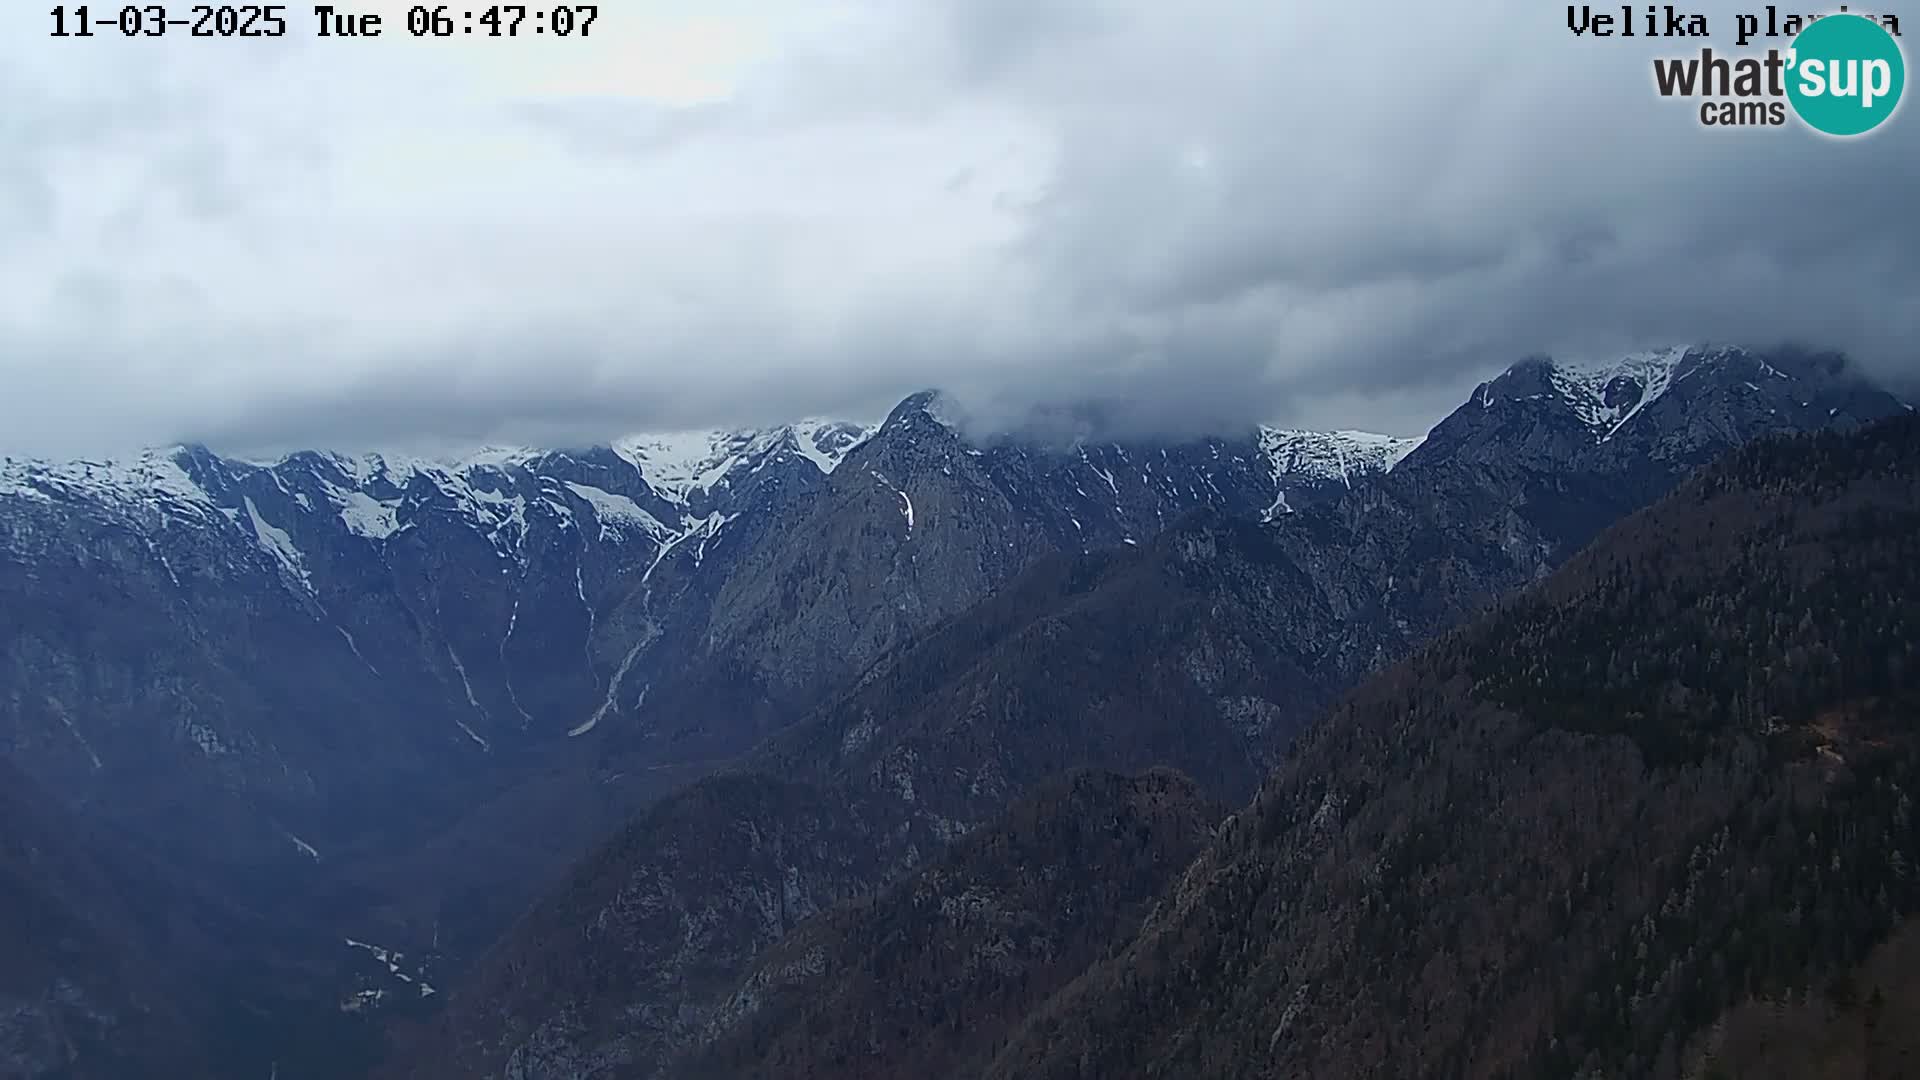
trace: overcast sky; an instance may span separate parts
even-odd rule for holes
[[[1574,39],[1563,6],[1529,0],[1310,6],[1285,0],[605,0],[589,40],[409,40],[401,2],[360,3],[389,17],[383,39],[319,40],[305,4],[285,40],[51,39],[50,4],[6,3],[0,17],[0,450],[61,455],[194,438],[232,449],[426,440],[587,442],[626,430],[742,425],[807,414],[874,416],[912,389],[944,385],[990,417],[1084,398],[1179,429],[1270,422],[1417,432],[1506,364],[1526,354],[1588,355],[1677,340],[1831,343],[1887,376],[1911,375],[1920,351],[1920,122],[1910,105],[1876,136],[1840,143],[1797,128],[1708,132],[1691,106],[1654,95],[1648,58],[1686,53],[1688,42]],[[1729,51],[1735,6],[1717,4],[1714,45]],[[1906,0],[1892,9],[1916,29],[1920,8]]]

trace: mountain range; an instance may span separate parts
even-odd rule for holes
[[[595,450],[494,450],[452,461],[311,452],[247,463],[192,446],[124,462],[0,462],[0,607],[19,615],[0,629],[0,747],[61,812],[141,849],[193,883],[210,920],[271,917],[281,934],[271,974],[296,991],[274,1016],[214,1021],[248,1028],[224,1070],[323,1076],[359,1065],[284,1060],[286,1014],[324,1013],[336,1043],[376,1042],[384,1022],[403,1030],[394,1069],[421,1075],[648,1075],[792,1047],[758,1007],[788,978],[758,964],[800,928],[934,873],[1015,804],[1072,770],[1179,769],[1199,803],[1240,804],[1292,758],[1295,737],[1353,686],[1512,589],[1541,579],[1619,518],[1663,496],[1693,470],[1758,437],[1865,424],[1908,411],[1827,354],[1688,346],[1587,369],[1532,359],[1485,384],[1422,439],[1264,430],[1208,440],[1087,444],[969,435],[933,393],[910,396],[877,426],[807,422],[759,432],[625,439]],[[1036,1003],[1079,959],[1009,999]],[[990,1047],[953,1045],[954,1062]]]
[[[1583,543],[1636,491],[1655,494],[1744,434],[1792,428],[1744,377],[1782,368],[1748,353],[1673,353],[1681,399],[1648,403],[1646,430],[1537,395],[1538,364],[1525,364],[1483,388],[1394,469],[1346,494],[1268,523],[1203,516],[1167,530],[1149,544],[1045,559],[986,600],[873,663],[850,690],[764,745],[736,774],[669,799],[586,865],[550,904],[534,910],[475,978],[476,1015],[457,998],[423,1075],[567,1075],[607,1068],[644,1074],[697,1042],[757,952],[782,938],[792,918],[868,895],[1061,769],[1178,766],[1221,801],[1242,801],[1302,726],[1364,674],[1470,614],[1498,592],[1533,580]],[[1795,398],[1795,414],[1851,424],[1843,398],[1860,392],[1860,418],[1901,411],[1891,400],[1844,384]],[[802,804],[832,809],[838,816],[819,833],[787,838],[784,827]],[[701,800],[704,837],[690,859],[676,817],[681,800]],[[876,864],[847,865],[844,853],[879,854]],[[760,782],[777,782],[779,799],[764,802]],[[652,914],[645,922],[628,913],[637,902]],[[579,948],[580,926],[601,927]]]
[[[1912,1013],[1915,913],[1915,639],[1903,630],[1920,610],[1914,541],[1920,530],[1920,422],[1906,417],[1859,434],[1771,442],[1750,448],[1608,531],[1567,566],[1367,681],[1308,729],[1252,802],[1207,831],[1203,851],[1144,907],[1124,884],[1159,868],[1167,831],[1094,802],[1060,807],[1057,781],[895,885],[797,924],[745,971],[670,1075],[679,1077],[1546,1076],[1903,1076],[1920,1060],[1920,1043],[1895,1018]],[[1075,790],[1127,790],[1121,780],[1080,777]],[[1106,936],[1103,951],[1075,947],[1080,926]],[[1169,791],[1164,774],[1131,781]]]

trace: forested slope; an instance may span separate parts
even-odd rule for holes
[[[1369,682],[1304,736],[1252,805],[1232,819],[1130,944],[1057,996],[988,1070],[991,1077],[1681,1076],[1714,1021],[1749,1000],[1783,1000],[1853,969],[1920,905],[1914,793],[1920,782],[1920,421],[1904,417],[1853,436],[1824,435],[1766,442],[1739,451],[1659,504],[1621,523],[1550,579]]]

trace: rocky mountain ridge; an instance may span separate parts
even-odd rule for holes
[[[867,657],[981,596],[1030,559],[1058,547],[1121,546],[1206,503],[1251,516],[1275,502],[1274,469],[1252,438],[1184,447],[1089,446],[1066,457],[1010,442],[974,447],[931,418],[919,397],[897,409],[890,429],[813,422],[757,433],[628,439],[587,452],[492,450],[444,462],[400,455],[293,454],[270,462],[234,461],[193,446],[119,462],[0,461],[0,662],[0,751],[80,817],[124,833],[248,906],[282,911],[294,947],[348,1005],[364,1001],[362,940],[407,953],[444,952],[450,976],[573,859],[654,798],[786,724]],[[836,512],[871,542],[911,537],[919,576],[874,577],[813,662],[767,661],[759,573],[787,565],[792,530]],[[986,556],[966,539],[1026,530],[1030,545]],[[963,516],[935,488],[949,482],[971,484],[975,508]],[[904,467],[920,440],[945,447],[942,467]],[[1289,482],[1309,500],[1333,478],[1303,470]]]
[[[399,698],[416,715],[403,758],[466,757],[593,734],[610,715],[632,724],[652,699],[685,706],[704,686],[674,694],[659,676],[710,651],[753,655],[750,573],[735,581],[734,563],[780,558],[778,530],[832,493],[862,503],[861,528],[893,517],[911,535],[915,497],[897,485],[924,479],[904,460],[926,414],[909,399],[885,430],[815,420],[759,432],[634,437],[588,451],[492,450],[446,462],[387,455],[294,454],[269,464],[226,460],[199,446],[146,454],[130,461],[0,462],[0,551],[21,576],[23,608],[59,602],[41,593],[58,566],[125,577],[152,618],[188,641],[203,634],[209,592],[245,595],[251,615],[307,640],[297,650],[359,696]],[[1134,542],[1201,505],[1250,515],[1282,500],[1282,480],[1301,495],[1389,465],[1386,456],[1310,450],[1311,437],[1291,433],[1283,456],[1260,457],[1253,439],[1167,448],[1085,447],[1055,460],[1014,442],[967,450],[951,430],[929,421],[923,433],[949,444],[943,480],[960,468],[977,490],[960,528],[1018,523],[1028,538],[946,585],[936,556],[917,587],[945,595],[870,632],[879,643],[961,606],[1045,550]],[[16,703],[14,748],[36,771],[86,791],[122,752],[145,761],[167,741],[192,756],[281,771],[286,767],[247,721],[190,699],[169,702],[172,725],[147,723],[144,741],[90,735],[79,691],[34,708]],[[781,673],[782,693],[815,694],[862,655],[830,669]],[[932,493],[919,495],[921,548],[946,509]],[[865,446],[857,484],[827,489],[835,467]],[[281,845],[303,853],[325,849],[293,826]],[[13,646],[37,653],[51,644],[37,633]],[[735,752],[744,744],[734,737],[700,754]]]
[[[1731,378],[1694,376],[1678,392],[1683,422],[1696,413],[1729,417],[1737,426],[1683,426],[1678,435],[1707,440],[1681,452],[1680,438],[1641,432],[1611,439],[1573,406],[1477,394],[1397,468],[1334,499],[1269,520],[1188,520],[1149,541],[1106,552],[1046,557],[982,602],[881,653],[850,690],[771,739],[725,786],[693,792],[704,842],[688,846],[675,810],[645,817],[525,921],[453,1003],[445,1028],[429,1038],[412,1075],[572,1075],[580,1070],[652,1075],[677,1053],[699,1052],[708,1019],[756,957],[791,928],[765,916],[777,897],[806,897],[802,912],[816,912],[881,889],[1051,775],[1076,766],[1125,770],[1170,763],[1190,773],[1212,798],[1239,799],[1275,763],[1295,732],[1339,692],[1507,590],[1541,577],[1599,530],[1605,511],[1641,490],[1662,493],[1685,475],[1687,461],[1791,425]],[[907,525],[848,533],[835,523],[860,517],[857,503],[828,504],[796,529],[794,551],[853,562],[914,558]],[[947,474],[954,450],[931,433],[901,449],[892,473]],[[781,816],[799,806],[833,807],[838,816],[825,834],[789,838]],[[1903,411],[1892,399],[1868,397],[1824,417],[1843,426]],[[1738,377],[1758,358],[1730,352],[1694,360],[1700,372]],[[711,943],[692,972],[670,946],[697,928]],[[1541,438],[1572,449],[1557,466],[1526,445]],[[842,470],[881,511],[901,512],[863,489],[878,480]],[[595,926],[590,958],[572,944],[582,922]],[[871,857],[856,866],[805,852],[858,852]],[[1808,394],[1822,400],[1853,392],[1843,384]],[[796,557],[794,576],[818,581]],[[806,636],[834,634],[826,622]]]

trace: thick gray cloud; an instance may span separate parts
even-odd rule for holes
[[[317,41],[305,7],[286,41],[49,40],[47,15],[18,6],[0,24],[0,450],[72,454],[187,438],[235,448],[429,441],[584,441],[641,428],[751,424],[806,413],[871,416],[919,386],[947,386],[990,424],[1082,401],[1121,424],[1189,430],[1264,421],[1416,431],[1512,359],[1534,352],[1591,356],[1672,340],[1801,341],[1843,347],[1883,378],[1909,381],[1920,368],[1920,144],[1911,107],[1875,136],[1844,143],[1789,129],[1707,131],[1690,105],[1654,94],[1649,58],[1697,51],[1702,42],[1575,39],[1555,4],[1306,6],[1211,0],[1175,5],[1099,0],[842,0],[838,4],[659,0],[605,7],[591,40]],[[1733,13],[1762,5],[1705,5],[1717,50],[1732,50]],[[371,4],[397,26],[407,4]],[[1886,9],[1920,27],[1911,3]]]

